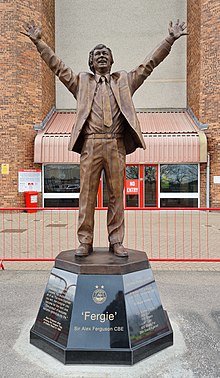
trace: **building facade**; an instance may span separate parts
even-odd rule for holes
[[[87,52],[100,41],[112,47],[116,62],[113,70],[131,69],[162,39],[166,36],[166,26],[170,19],[187,19],[189,35],[187,39],[176,42],[169,57],[153,74],[134,99],[147,147],[146,152],[139,150],[127,157],[125,188],[125,207],[220,207],[220,143],[219,110],[220,87],[218,75],[219,69],[219,22],[220,6],[217,0],[208,1],[202,0],[178,0],[153,2],[139,1],[147,8],[141,22],[137,17],[137,11],[132,2],[103,2],[98,23],[95,3],[81,2],[71,0],[61,1],[3,1],[1,5],[3,58],[1,64],[4,80],[0,81],[3,95],[1,106],[1,129],[2,141],[0,149],[1,163],[1,207],[24,206],[24,194],[19,187],[19,172],[42,170],[41,194],[39,194],[39,206],[51,207],[77,207],[80,187],[79,172],[79,155],[67,151],[68,140],[75,116],[74,109],[76,105],[71,96],[40,59],[35,47],[26,37],[19,33],[24,22],[33,19],[42,24],[44,40],[61,56],[65,63],[77,71],[87,70]],[[97,200],[97,207],[106,207],[108,201],[104,175],[103,174]]]

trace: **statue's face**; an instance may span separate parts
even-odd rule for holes
[[[95,49],[93,55],[93,66],[96,73],[105,74],[110,72],[111,68],[111,56],[109,51],[107,48],[103,48],[101,49]]]

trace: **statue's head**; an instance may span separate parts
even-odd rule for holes
[[[103,44],[99,44],[96,46],[90,51],[89,56],[89,66],[92,72],[97,73],[95,72],[106,74],[104,73],[109,73],[111,69],[111,67],[114,62],[111,49],[106,46]]]

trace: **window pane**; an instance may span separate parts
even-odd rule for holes
[[[139,167],[137,166],[126,166],[126,179],[138,179],[139,177]]]
[[[139,199],[138,195],[126,195],[126,207],[139,207]]]
[[[74,207],[78,208],[79,206],[79,199],[77,198],[69,199],[71,198],[66,199],[56,198],[52,199],[45,199],[44,202],[44,206],[47,207],[56,207],[60,208],[65,207]]]
[[[182,207],[198,207],[198,199],[196,198],[162,198],[160,201],[160,207],[177,207],[175,208]]]
[[[160,172],[160,192],[183,193],[198,192],[198,165],[186,165],[161,165]]]
[[[108,193],[107,188],[105,174],[103,170],[103,177],[102,175],[103,179],[103,207],[108,207]]]
[[[45,165],[44,170],[44,193],[80,193],[80,176],[79,171],[80,169],[79,164],[72,164],[70,165],[60,164],[55,165]]]
[[[145,199],[144,206],[147,207],[151,207],[156,206],[156,167],[154,166],[145,166],[144,169],[144,181]]]

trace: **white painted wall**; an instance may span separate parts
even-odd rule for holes
[[[104,43],[112,49],[115,62],[111,71],[124,69],[128,71],[137,66],[156,45],[167,36],[167,32],[169,21],[178,19],[186,21],[186,0],[56,0],[56,52],[68,66],[72,68],[75,72],[88,71],[88,53],[97,43]],[[186,107],[186,37],[183,37],[175,43],[169,56],[152,74],[135,94],[134,99],[136,108],[181,108]],[[72,109],[76,107],[75,100],[62,83],[56,79],[56,108],[61,109]]]

